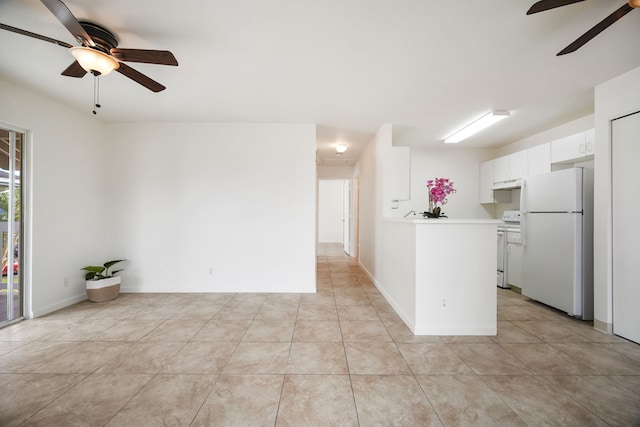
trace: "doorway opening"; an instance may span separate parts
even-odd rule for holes
[[[24,263],[22,246],[23,224],[22,216],[23,188],[22,182],[23,170],[23,150],[25,142],[25,134],[16,130],[0,127],[0,252],[2,256],[1,268],[2,276],[0,290],[0,327],[17,320],[23,318],[23,267]]]
[[[353,195],[353,184],[351,180],[319,180],[318,199],[319,212],[318,213],[318,243],[338,243],[342,245],[343,250],[347,255],[355,256],[354,234]]]

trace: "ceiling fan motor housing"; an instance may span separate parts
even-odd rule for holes
[[[80,24],[85,30],[96,44],[96,46],[86,46],[89,47],[95,48],[109,55],[111,49],[117,47],[118,42],[114,34],[105,28],[97,24],[87,21],[79,21]]]

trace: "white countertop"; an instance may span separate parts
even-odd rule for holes
[[[415,216],[413,217],[402,218],[398,218],[388,217],[383,219],[384,221],[393,222],[405,223],[422,224],[494,224],[496,225],[503,224],[503,220],[491,219],[469,219],[447,218],[424,218]]]

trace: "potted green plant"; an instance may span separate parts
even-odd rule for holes
[[[105,302],[117,298],[119,294],[121,280],[120,276],[115,275],[124,269],[110,271],[111,267],[126,260],[113,260],[105,263],[101,266],[87,266],[81,269],[87,271],[85,276],[86,284],[86,291],[89,300],[93,302]]]

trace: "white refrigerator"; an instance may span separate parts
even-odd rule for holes
[[[523,254],[523,271],[522,294],[530,298],[565,312],[571,316],[585,320],[593,320],[593,170],[585,168],[571,168],[528,177],[523,181],[521,193],[521,204],[522,216],[521,223],[524,249]]]

